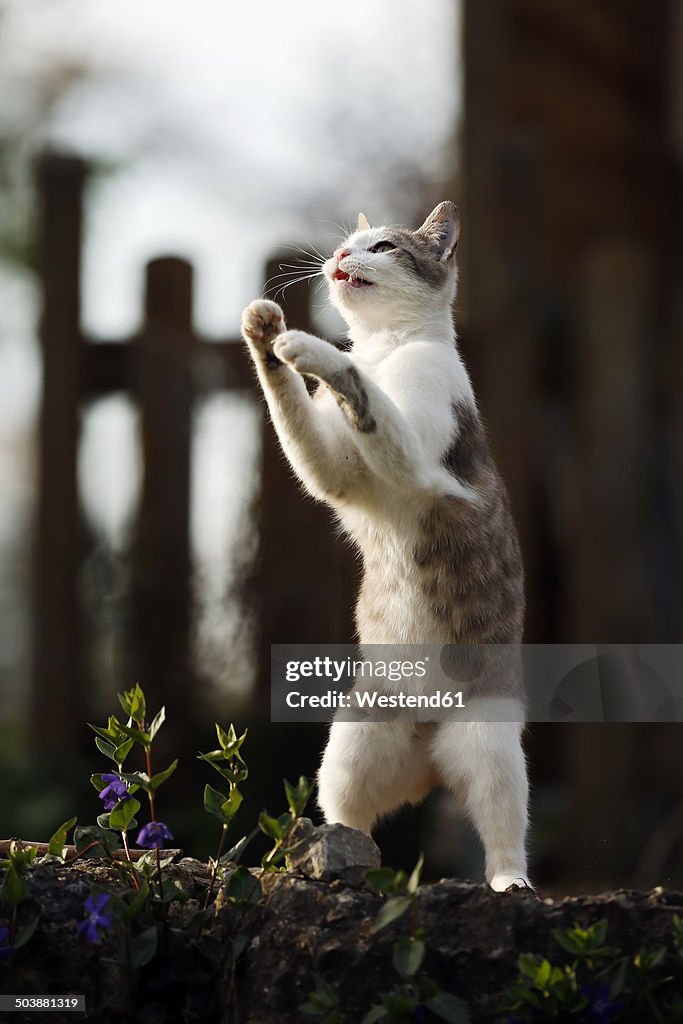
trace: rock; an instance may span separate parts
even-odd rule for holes
[[[308,818],[301,818],[296,824],[291,834],[291,848],[286,859],[287,867],[311,879],[327,881],[338,878],[355,885],[362,884],[367,870],[381,866],[381,857],[379,849],[372,839],[360,831],[338,824],[326,824],[316,828]]]

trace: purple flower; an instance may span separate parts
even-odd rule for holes
[[[89,916],[78,924],[78,933],[85,936],[86,943],[93,944],[98,942],[100,937],[98,929],[105,929],[111,926],[112,921],[111,916],[102,911],[111,898],[108,894],[93,894],[84,901],[84,908]]]
[[[4,926],[0,926],[0,961],[4,958],[8,958],[12,955],[13,949],[10,939],[10,931],[8,927]]]
[[[126,783],[120,779],[118,775],[111,773],[106,773],[101,776],[102,780],[109,783],[99,793],[99,799],[103,800],[105,811],[111,811],[116,805],[121,800],[129,798],[130,794],[128,793]]]
[[[137,839],[137,845],[140,847],[162,849],[168,840],[173,840],[173,835],[167,825],[162,822],[158,822],[152,821],[140,829]]]
[[[580,1017],[581,1024],[608,1024],[618,1018],[622,1008],[621,1000],[610,1000],[610,986],[606,981],[596,985],[584,987],[581,992],[590,1001]]]

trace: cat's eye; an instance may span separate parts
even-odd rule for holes
[[[370,246],[368,251],[372,253],[379,253],[388,251],[396,249],[395,245],[389,241],[380,241],[374,245]]]

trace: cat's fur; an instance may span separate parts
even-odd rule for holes
[[[457,351],[451,309],[458,281],[454,256],[461,224],[454,204],[441,202],[417,231],[393,227],[372,228],[361,214],[358,228],[323,266],[333,302],[348,323],[352,348],[347,354],[311,334],[286,329],[280,306],[258,299],[244,310],[242,325],[279,439],[293,469],[311,495],[330,504],[363,555],[364,575],[355,613],[360,643],[518,644],[522,637],[524,601],[520,551],[504,488],[490,454],[468,376]],[[521,743],[522,698],[516,682],[505,679],[499,692],[519,709],[519,722],[459,721],[454,717],[427,730],[404,720],[384,722],[334,722],[319,773],[319,800],[326,818],[369,832],[376,820],[403,803],[420,801],[434,785],[447,785],[464,804],[486,847],[486,878],[496,891],[528,883],[524,842],[527,820],[527,778]],[[321,385],[312,399],[302,377],[315,377]]]

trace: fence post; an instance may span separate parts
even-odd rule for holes
[[[273,429],[264,415],[260,509],[259,575],[260,623],[255,704],[263,712],[270,707],[270,645],[274,643],[314,643],[351,642],[353,637],[352,616],[352,593],[356,572],[349,545],[338,538],[328,509],[307,497],[292,472],[279,446]],[[282,303],[288,327],[311,331],[309,287],[304,283],[287,288]],[[279,259],[274,257],[266,267],[266,281],[278,272]]]
[[[33,683],[31,736],[37,752],[44,755],[71,749],[82,729],[83,693],[77,583],[81,543],[77,488],[77,459],[79,406],[82,396],[83,355],[80,334],[80,266],[82,219],[82,198],[86,168],[81,160],[48,154],[38,165],[40,208],[39,270],[43,289],[43,303],[40,329],[43,386],[40,425],[40,477],[37,521]]]
[[[133,557],[132,610],[136,678],[146,691],[153,711],[165,703],[170,716],[165,734],[177,729],[181,735],[192,709],[189,648],[190,604],[189,500],[192,399],[192,266],[179,258],[159,258],[147,266],[144,326],[134,345],[133,364],[134,385],[140,410],[144,475]]]

